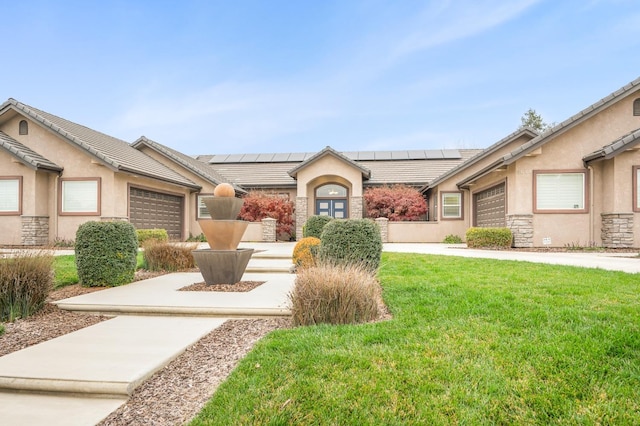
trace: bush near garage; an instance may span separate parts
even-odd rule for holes
[[[76,263],[80,285],[87,287],[104,286],[117,286],[132,282],[134,280],[137,261],[138,240],[134,226],[128,222],[121,221],[105,222],[90,221],[80,225],[76,234]]]
[[[467,230],[466,235],[466,243],[469,248],[507,248],[511,247],[513,238],[511,230],[505,227],[495,228],[472,227]]]
[[[329,216],[321,215],[316,215],[309,217],[303,226],[303,238],[310,237],[320,238],[323,229],[326,224],[330,222],[333,218]]]
[[[35,313],[43,307],[48,296],[53,287],[53,256],[49,254],[29,252],[25,252],[8,259],[0,259],[0,321],[13,321],[19,318],[25,318]]]
[[[176,244],[152,242],[144,245],[144,250],[143,255],[146,267],[150,271],[168,271],[172,272],[191,269],[196,267],[192,253],[193,250],[197,249],[198,244]]]
[[[137,229],[136,232],[140,248],[150,241],[161,242],[167,242],[169,239],[167,231],[164,229]]]
[[[374,275],[380,264],[382,248],[382,241],[379,226],[370,219],[336,219],[326,224],[321,235],[321,243],[319,249],[319,258],[323,263],[336,264],[353,264],[360,265]]]
[[[301,269],[317,265],[316,264],[318,254],[318,250],[321,240],[315,237],[306,237],[297,242],[293,251],[293,262],[296,267]]]

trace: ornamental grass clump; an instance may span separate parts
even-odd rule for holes
[[[303,269],[297,274],[294,290],[289,295],[291,303],[292,321],[295,326],[322,324],[350,324],[367,322],[376,319],[379,314],[379,302],[381,298],[381,290],[378,282],[364,265],[346,264],[334,265],[324,264]]]
[[[143,256],[147,269],[151,271],[178,271],[196,268],[192,252],[197,248],[197,244],[182,244],[160,243],[151,243],[144,246]]]
[[[9,259],[0,259],[0,321],[13,321],[19,318],[25,318],[35,313],[43,307],[48,296],[53,287],[53,256],[49,254],[26,252]]]

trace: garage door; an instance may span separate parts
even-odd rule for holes
[[[182,228],[183,220],[182,216],[183,208],[183,197],[136,188],[131,187],[130,190],[130,222],[138,229],[166,229],[170,239],[178,240],[182,239]]]
[[[501,184],[474,194],[474,210],[475,212],[474,225],[480,227],[503,227],[507,225],[505,220],[506,212],[505,183]]]

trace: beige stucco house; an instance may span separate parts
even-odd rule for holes
[[[0,245],[45,245],[56,240],[74,240],[78,225],[90,220],[128,220],[140,228],[165,228],[171,237],[181,239],[188,235],[188,222],[183,219],[190,216],[194,207],[187,202],[193,193],[201,190],[201,186],[123,141],[26,105],[10,98],[0,106]]]
[[[342,218],[361,218],[364,211],[363,193],[367,187],[402,183],[422,190],[430,210],[423,222],[379,222],[386,242],[440,242],[450,233],[462,237],[470,226],[507,226],[513,231],[515,247],[530,247],[598,244],[610,247],[640,247],[640,78],[543,133],[527,128],[520,129],[485,149],[339,152],[330,147],[314,153],[278,153],[189,156],[142,136],[131,144],[10,99],[0,106],[0,245],[41,245],[60,239],[73,239],[78,225],[89,220],[129,220],[138,228],[165,228],[175,240],[201,233],[197,220],[208,216],[202,201],[221,182],[233,183],[237,195],[259,189],[293,201],[296,209],[296,236],[300,238],[305,220],[316,213]],[[259,233],[250,233],[250,239],[261,239]]]
[[[445,173],[422,188],[430,201],[433,220],[438,221],[445,232],[461,235],[471,226],[507,226],[513,231],[515,247],[571,246],[602,245],[609,247],[640,247],[640,109],[640,80],[639,78],[540,135],[528,129],[522,129],[493,145],[469,160]]]

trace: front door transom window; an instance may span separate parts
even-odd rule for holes
[[[327,184],[316,188],[315,192],[316,198],[315,215],[321,215],[330,216],[338,219],[347,217],[347,189],[341,185],[333,184]]]

